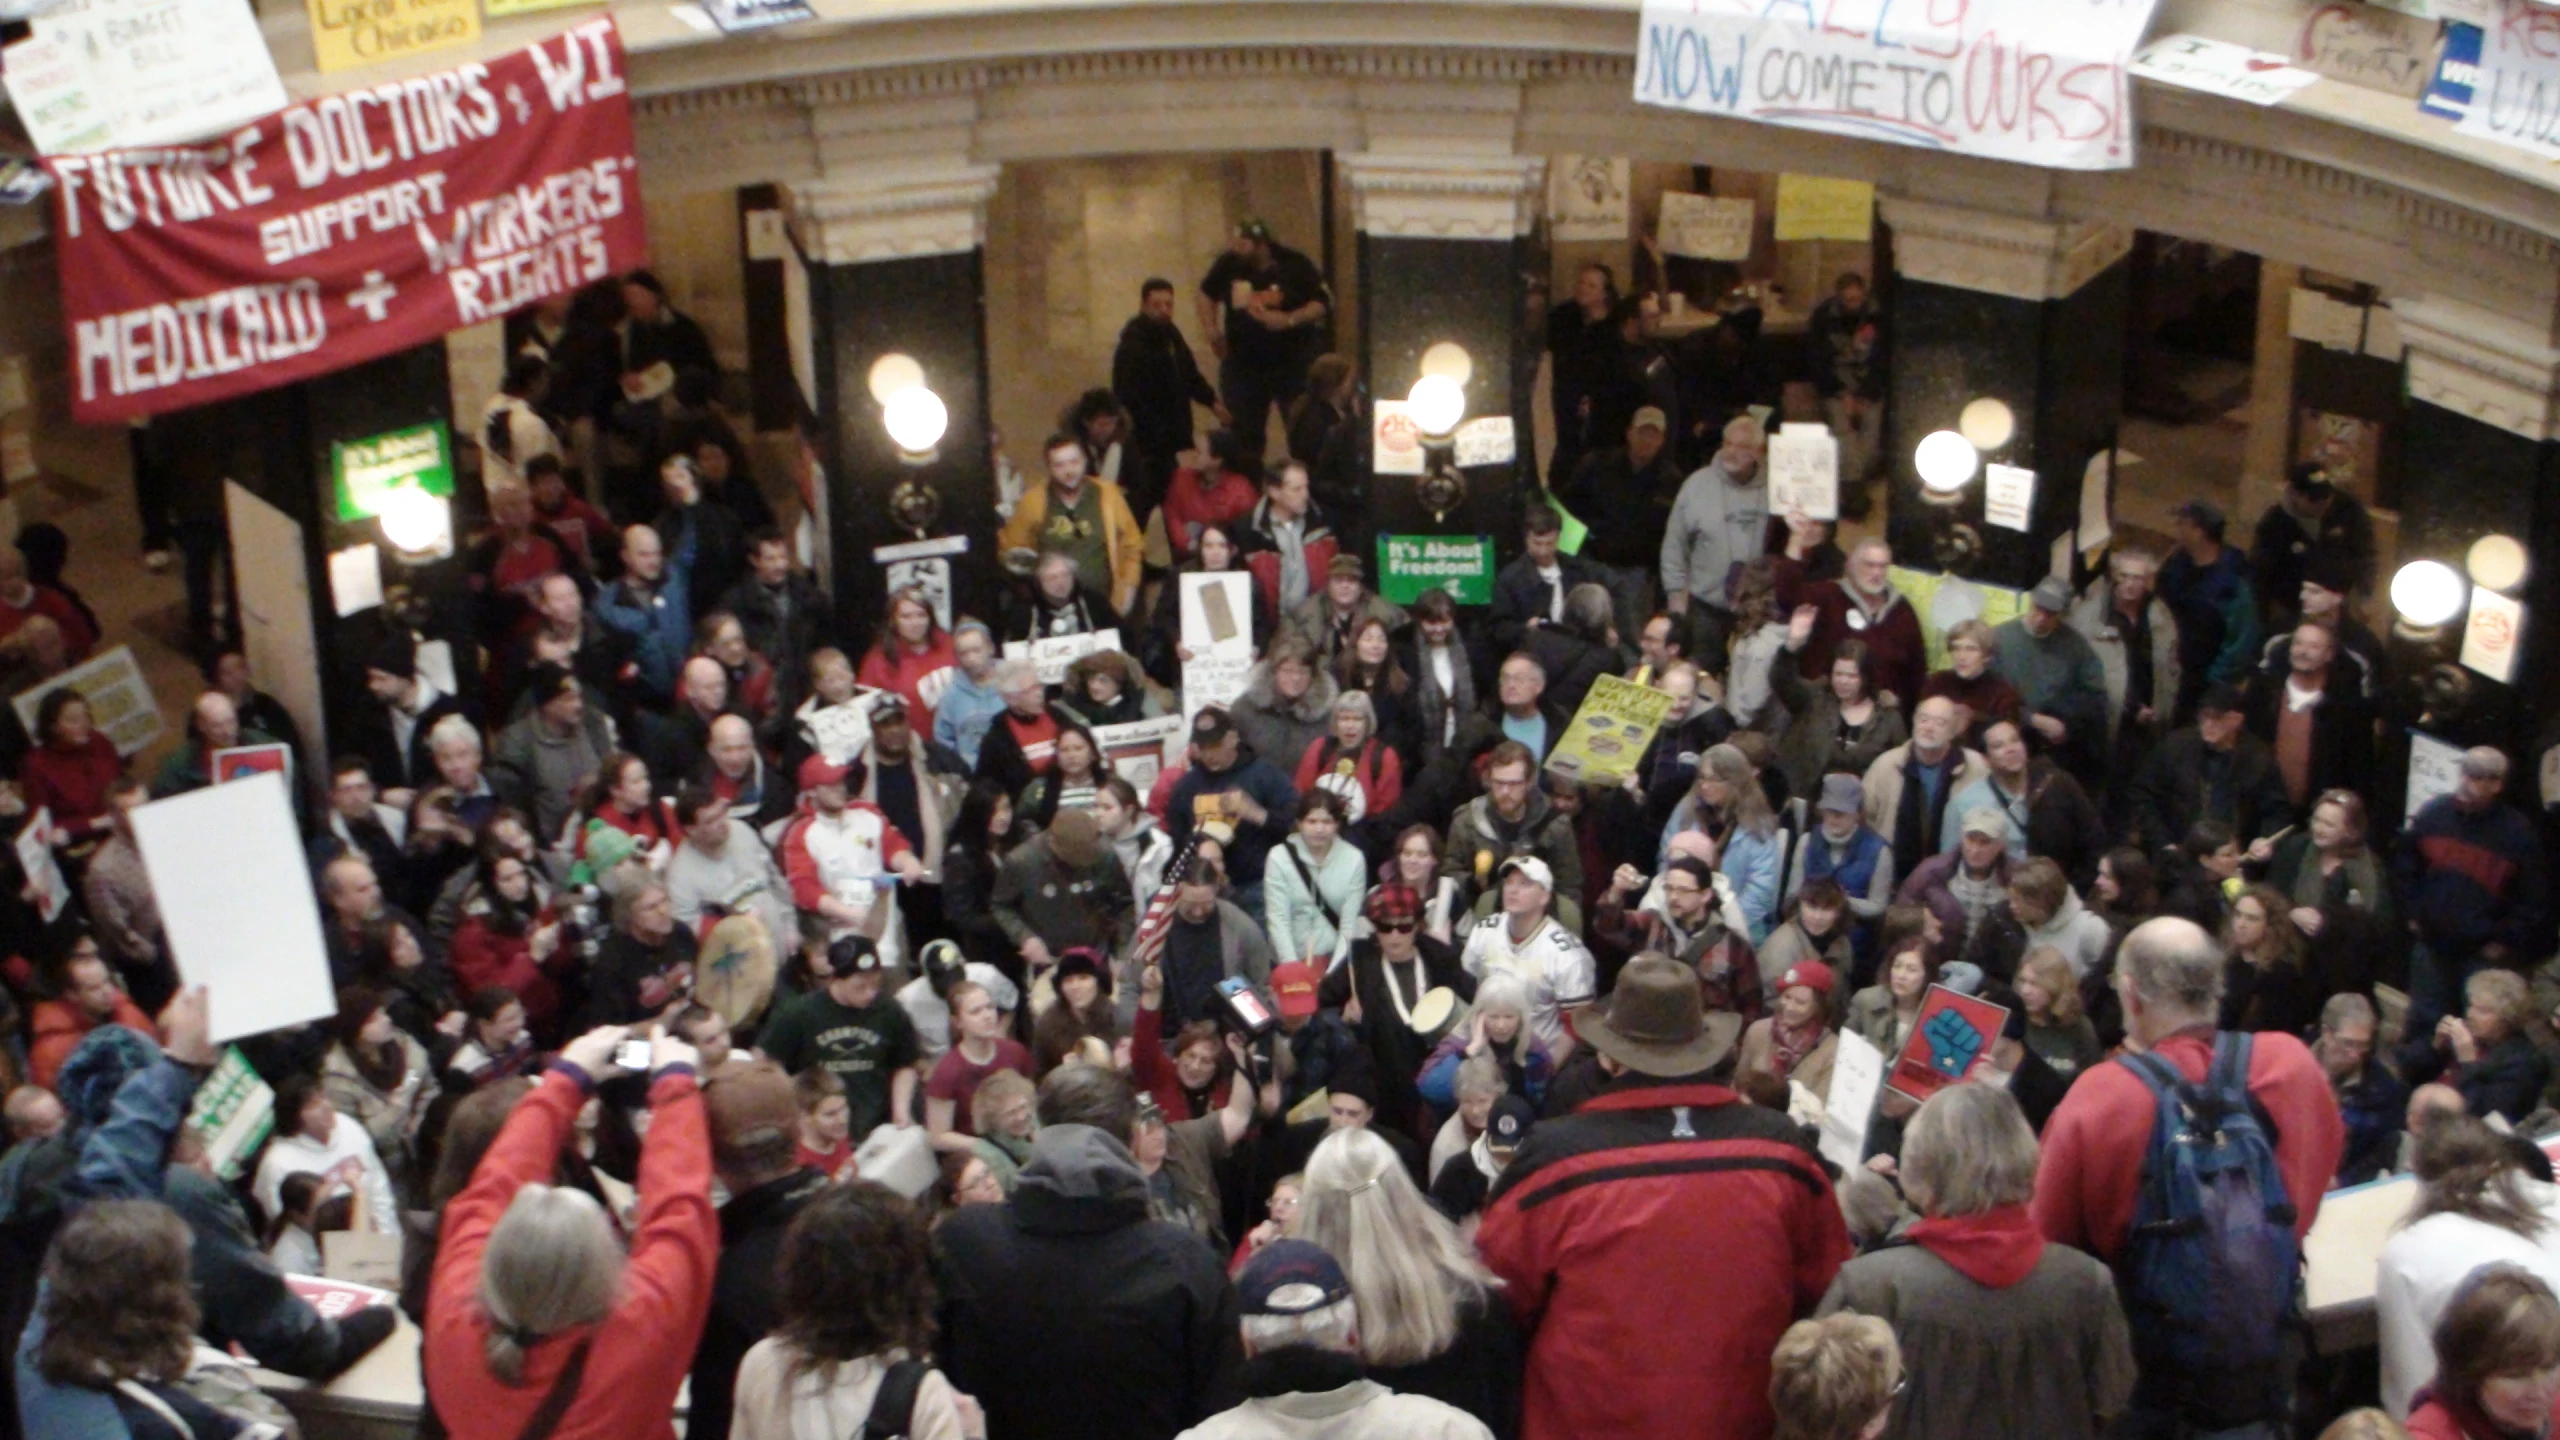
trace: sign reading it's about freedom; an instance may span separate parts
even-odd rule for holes
[[[2066,169],[2118,169],[2133,166],[2135,138],[2128,68],[2157,0],[1647,0],[1642,13],[1634,96],[1641,103]]]

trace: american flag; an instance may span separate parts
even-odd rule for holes
[[[1180,880],[1195,853],[1197,830],[1177,848],[1164,870],[1164,879],[1143,913],[1136,930],[1132,950],[1133,957],[1138,967],[1154,964],[1160,954],[1175,911],[1175,899]]]

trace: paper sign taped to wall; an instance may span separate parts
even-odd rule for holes
[[[1751,197],[1721,197],[1669,191],[1662,198],[1658,236],[1659,248],[1667,255],[1736,263],[1750,258],[1757,203]]]
[[[1995,463],[1985,466],[1985,519],[1987,524],[2022,532],[2031,528],[2036,476],[2032,470]]]
[[[1872,239],[1876,188],[1871,182],[1784,173],[1780,177],[1774,224],[1774,238],[1779,241],[1826,240],[1865,242]]]
[[[1425,455],[1419,430],[1410,416],[1407,401],[1377,400],[1372,403],[1373,445],[1372,473],[1380,475],[1422,475],[1425,469]]]
[[[1466,422],[1459,427],[1454,437],[1454,463],[1461,468],[1512,463],[1518,454],[1513,418],[1507,415],[1481,417]]]

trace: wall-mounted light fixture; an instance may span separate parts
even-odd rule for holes
[[[1465,415],[1466,397],[1462,383],[1446,374],[1426,374],[1417,380],[1408,397],[1408,414],[1425,440],[1443,440],[1453,435]]]
[[[877,359],[866,376],[872,397],[881,404],[884,427],[898,450],[902,464],[924,466],[938,457],[936,448],[946,432],[949,418],[946,404],[924,383],[924,373],[919,363],[905,354],[893,352]]]
[[[2466,569],[2473,583],[2494,591],[2508,591],[2523,582],[2528,568],[2528,557],[2524,546],[2512,536],[2494,533],[2482,537],[2471,546],[2466,558]]]
[[[416,557],[450,553],[451,513],[448,501],[414,485],[404,485],[383,493],[376,518],[385,540],[403,556]]]
[[[2015,415],[2007,404],[1995,398],[1982,397],[1968,403],[1960,415],[1957,430],[1978,451],[1994,451],[2005,447],[2015,435]]]
[[[1925,436],[1915,448],[1914,462],[1923,486],[1924,498],[1939,504],[1953,504],[1980,469],[1980,454],[1973,443],[1957,431],[1941,430]]]
[[[2413,638],[2430,638],[2462,611],[2465,595],[2464,579],[2449,566],[2436,560],[2415,560],[2401,567],[2389,586],[2389,598],[2399,617],[2399,626]]]

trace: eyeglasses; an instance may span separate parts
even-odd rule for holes
[[[1409,919],[1405,920],[1381,920],[1372,922],[1374,929],[1380,933],[1411,933],[1418,927],[1415,921]]]

